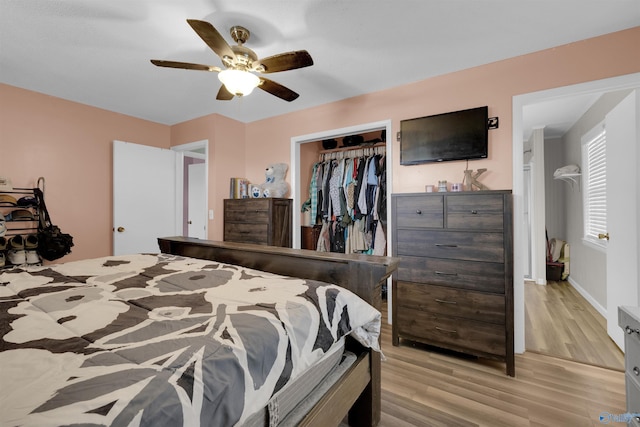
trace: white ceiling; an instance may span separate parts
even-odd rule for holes
[[[525,142],[530,138],[532,130],[536,128],[544,127],[544,135],[545,139],[552,139],[561,138],[576,122],[600,97],[604,93],[598,92],[564,97],[550,101],[542,102],[526,105],[523,110],[523,126],[524,134],[523,138]]]
[[[168,125],[215,113],[244,122],[249,122],[400,85],[640,25],[640,0],[271,0],[0,0],[0,82]],[[214,100],[220,84],[215,73],[154,67],[148,60],[161,59],[221,66],[221,62],[185,21],[189,18],[210,21],[232,45],[227,29],[234,25],[246,26],[252,34],[246,45],[262,57],[293,50],[307,49],[316,63],[311,67],[268,75],[271,79],[301,94],[291,104],[258,89],[245,98],[228,101]]]

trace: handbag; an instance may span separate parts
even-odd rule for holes
[[[72,236],[62,232],[58,226],[52,224],[51,219],[45,204],[43,191],[38,188],[34,188],[34,193],[37,201],[39,217],[38,234],[38,244],[37,251],[40,256],[44,259],[51,261],[58,259],[70,253],[71,249],[74,245]]]

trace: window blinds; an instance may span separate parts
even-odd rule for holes
[[[584,175],[584,238],[593,243],[604,247],[606,241],[598,238],[598,234],[605,234],[607,231],[606,178],[606,129],[601,125],[586,135],[585,135],[583,147],[583,165],[587,166],[583,169]]]

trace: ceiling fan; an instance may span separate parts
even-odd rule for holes
[[[221,59],[225,68],[207,65],[173,61],[158,60],[152,59],[151,61],[155,66],[216,72],[222,84],[215,99],[222,100],[231,100],[235,96],[247,96],[256,87],[284,100],[290,102],[298,98],[299,94],[280,84],[256,74],[265,74],[296,69],[313,65],[313,60],[306,50],[293,51],[279,54],[261,59],[250,49],[243,45],[250,37],[250,31],[240,26],[235,26],[230,29],[231,36],[238,45],[230,46],[210,22],[188,19],[187,22],[202,39]]]

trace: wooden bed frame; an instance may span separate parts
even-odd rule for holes
[[[381,308],[381,286],[390,275],[397,269],[398,258],[367,255],[348,255],[259,245],[212,241],[182,237],[158,238],[160,250],[164,253],[218,261],[278,274],[328,282],[351,290],[377,309]],[[353,426],[376,426],[380,419],[381,409],[380,354],[361,346],[354,340],[348,340],[348,349],[358,355],[357,361],[309,412],[300,425],[305,426],[338,426],[348,413],[349,424]]]

